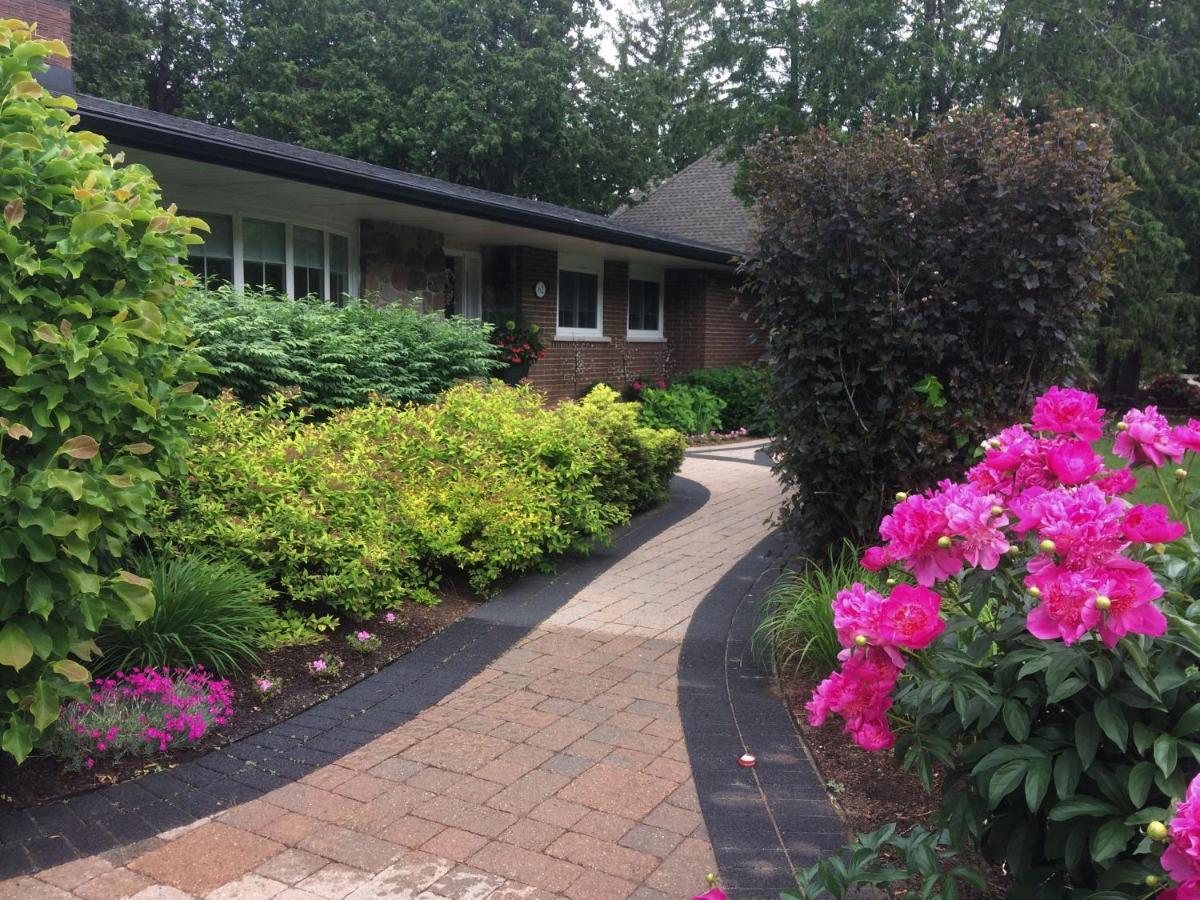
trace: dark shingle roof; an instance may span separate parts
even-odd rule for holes
[[[462,215],[711,263],[729,264],[733,255],[731,248],[699,239],[548,203],[501,194],[395,170],[77,93],[81,123],[119,145],[275,176]]]
[[[738,163],[722,161],[715,152],[698,160],[665,181],[637,204],[614,213],[613,218],[623,223],[667,232],[689,239],[731,248],[743,254],[751,247],[754,224],[753,212],[732,192]]]

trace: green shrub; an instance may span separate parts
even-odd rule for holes
[[[490,326],[471,319],[445,317],[439,313],[424,313],[403,304],[374,305],[357,301],[341,308],[313,297],[296,300],[258,292],[239,293],[227,287],[213,292],[199,291],[192,293],[187,310],[200,350],[216,371],[201,381],[201,391],[213,397],[225,388],[249,403],[278,391],[299,387],[297,403],[321,413],[365,403],[372,393],[396,402],[428,403],[456,380],[486,377],[495,367],[493,346],[489,341]]]
[[[206,548],[273,574],[297,605],[315,604],[363,617],[407,599],[433,602],[429,588],[445,565],[464,569],[475,589],[484,590],[504,573],[525,570],[567,550],[582,550],[661,492],[661,484],[680,460],[678,436],[645,434],[635,428],[631,439],[614,440],[620,429],[591,420],[598,412],[567,403],[551,411],[529,387],[510,388],[495,383],[457,385],[431,405],[397,408],[378,401],[336,412],[322,423],[287,414],[278,395],[262,408],[246,410],[226,395],[213,403],[214,415],[198,427],[191,474],[174,482],[156,515],[164,538],[191,551]],[[614,487],[605,480],[616,475],[627,480]]]
[[[663,429],[673,429],[687,435],[702,435],[718,429],[721,423],[721,412],[725,403],[705,388],[675,385],[668,388],[646,388],[641,391],[639,417],[641,422],[648,427]]]
[[[139,667],[177,668],[202,666],[218,675],[227,676],[240,672],[244,663],[258,662],[257,648],[261,643],[265,627],[275,613],[269,603],[272,593],[262,579],[239,564],[198,556],[147,555],[133,560],[133,567],[152,582],[157,603],[152,617],[128,630],[106,624],[98,639],[103,655],[96,669],[102,674]]]
[[[677,384],[705,388],[725,404],[720,415],[719,431],[728,432],[743,428],[751,435],[766,435],[772,432],[772,422],[770,412],[766,405],[767,370],[763,367],[744,365],[693,371],[680,379]]]
[[[847,135],[818,130],[799,138],[769,138],[752,151],[749,183],[763,223],[743,272],[772,370],[769,397],[778,421],[774,450],[788,492],[787,521],[812,546],[830,545],[845,537],[865,544],[894,491],[927,487],[956,470],[997,424],[1013,420],[1032,390],[1076,366],[1080,344],[1108,293],[1123,229],[1120,204],[1130,185],[1114,166],[1109,130],[1083,111],[1053,112],[1037,127],[996,112],[957,113],[916,136],[903,128],[868,127]]]
[[[754,638],[762,650],[772,653],[780,670],[793,672],[801,669],[821,675],[836,667],[841,647],[834,629],[832,604],[838,592],[857,579],[875,591],[883,589],[884,578],[860,568],[858,548],[846,541],[840,549],[832,548],[825,560],[805,560],[802,569],[786,573],[773,585],[764,601],[764,616]]]
[[[32,79],[49,53],[66,53],[60,41],[36,41],[23,23],[0,21],[0,173],[0,350],[3,457],[0,461],[0,580],[0,746],[20,763],[51,732],[65,698],[87,696],[88,670],[70,657],[86,661],[94,651],[93,636],[108,618],[127,626],[151,616],[155,605],[150,582],[121,566],[128,540],[148,528],[144,513],[161,476],[177,468],[186,453],[185,421],[203,404],[192,392],[198,359],[188,350],[178,293],[187,272],[175,262],[198,237],[189,232],[203,224],[160,207],[158,188],[147,169],[105,154],[103,137],[74,129],[73,100],[49,95]]]
[[[610,444],[611,452],[605,454],[596,474],[596,492],[599,500],[636,512],[649,508],[667,498],[671,477],[680,469],[687,444],[683,436],[674,430],[649,428],[638,424],[638,404],[622,402],[618,393],[608,386],[601,385],[592,389],[576,406],[565,408],[579,420],[581,428],[594,430]]]

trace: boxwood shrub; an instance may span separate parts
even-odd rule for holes
[[[724,406],[720,413],[719,431],[728,432],[743,428],[751,435],[766,435],[772,432],[772,418],[765,401],[768,373],[765,367],[748,365],[733,366],[696,370],[678,379],[677,384],[695,387],[703,387],[723,402]]]
[[[504,573],[525,570],[567,550],[582,550],[661,495],[682,458],[682,437],[638,427],[631,410],[604,395],[549,410],[532,389],[491,383],[457,385],[429,405],[398,407],[376,399],[317,421],[287,410],[285,398],[276,394],[260,407],[247,409],[226,393],[213,403],[214,416],[197,427],[190,475],[174,480],[156,512],[161,538],[187,551],[214,553],[275,575],[277,585],[296,602],[363,616],[405,600],[432,601],[431,587],[447,565],[463,569],[476,589],[486,590]]]

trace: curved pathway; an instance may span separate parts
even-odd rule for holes
[[[68,862],[0,884],[0,898],[313,898],[465,900],[565,897],[575,900],[676,900],[706,890],[704,875],[717,867],[689,762],[688,747],[704,746],[684,740],[678,700],[703,705],[695,689],[679,692],[680,647],[700,602],[737,587],[735,567],[768,537],[781,494],[755,443],[690,451],[681,475],[703,486],[685,517],[640,539],[637,522],[619,538],[620,554],[574,567],[575,578],[547,578],[538,591],[567,591],[550,615],[536,604],[486,604],[473,617],[476,631],[516,629],[489,665],[407,720],[297,780],[223,811],[123,847]],[[706,799],[704,811],[721,821],[722,808]],[[721,711],[730,705],[713,696]]]

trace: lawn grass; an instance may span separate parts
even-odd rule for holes
[[[1124,498],[1132,504],[1167,504],[1153,469],[1149,467],[1140,467],[1134,471],[1138,481],[1138,487]],[[1111,469],[1123,468],[1128,464],[1125,460],[1112,452],[1113,439],[1108,436],[1096,443],[1096,448],[1105,458],[1107,467]],[[1169,463],[1161,471],[1165,483],[1173,490],[1178,483],[1173,474],[1177,467]],[[1193,466],[1187,481],[1188,491],[1200,489],[1200,466]]]

